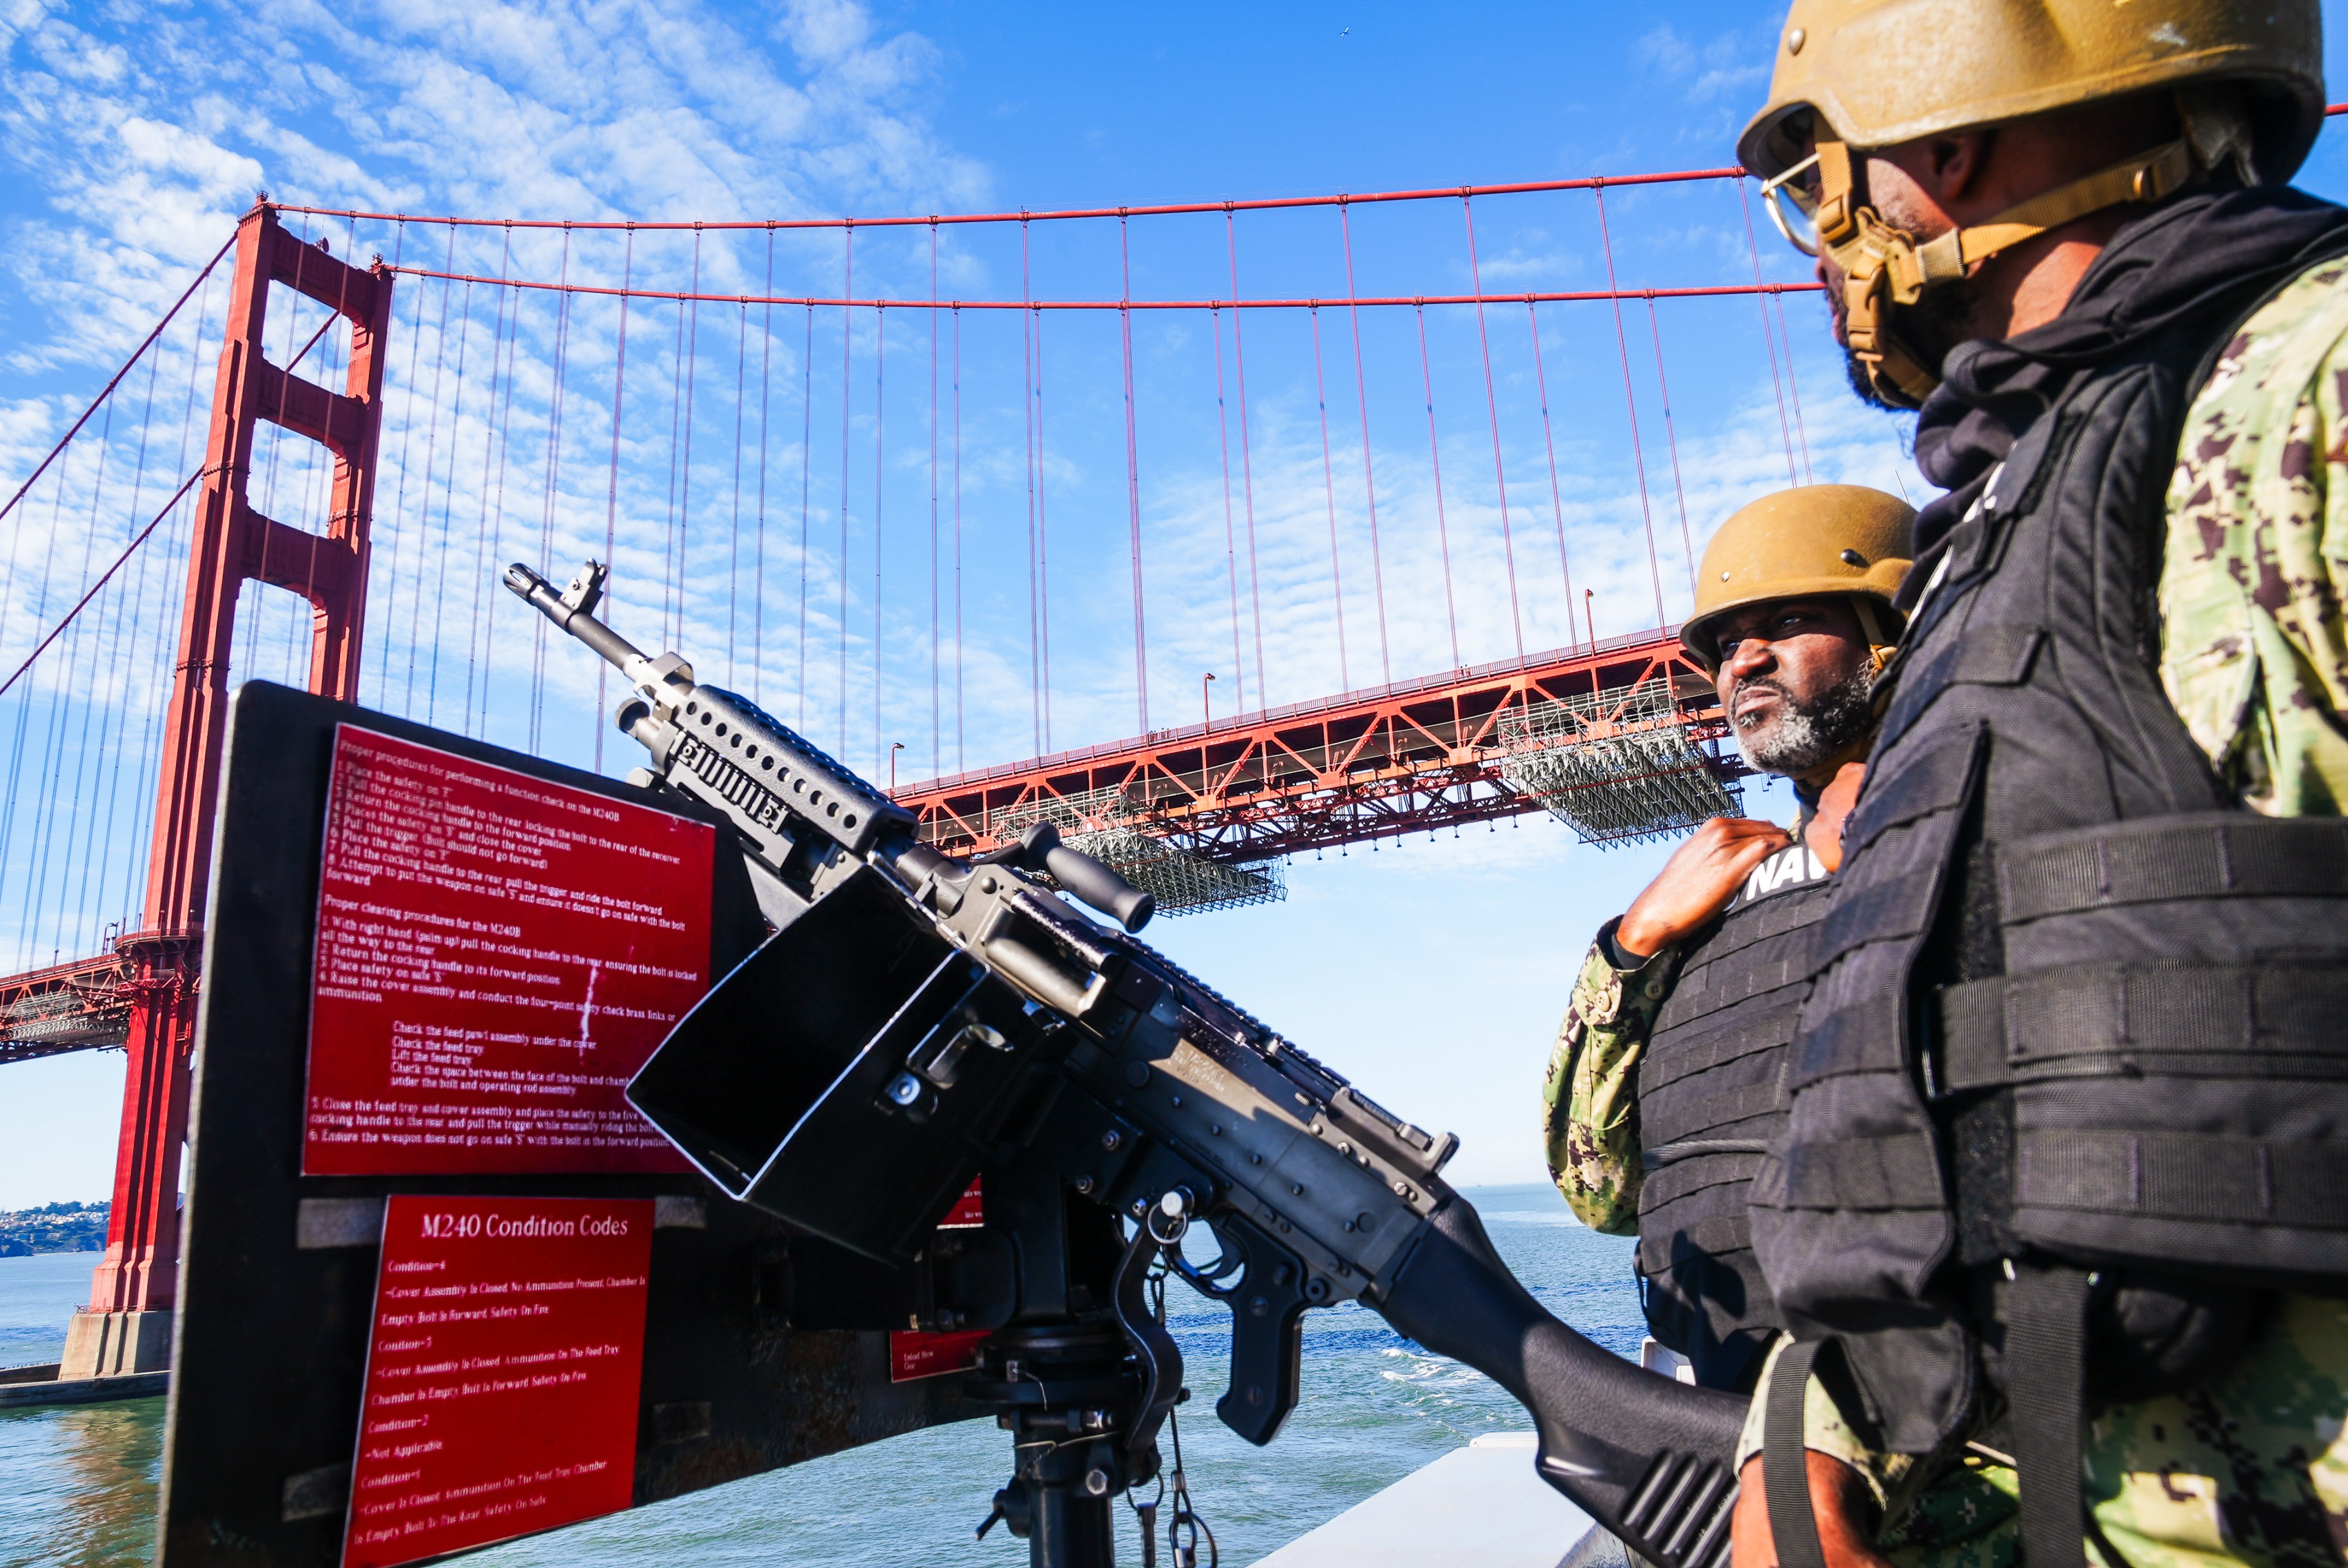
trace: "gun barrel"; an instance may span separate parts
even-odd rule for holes
[[[591,614],[566,604],[547,579],[523,563],[510,563],[503,577],[509,589],[541,612],[551,621],[625,673],[631,662],[644,660],[643,653]]]

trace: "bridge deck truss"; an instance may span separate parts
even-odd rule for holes
[[[1735,810],[1742,764],[1730,748],[1712,684],[1667,629],[1364,691],[930,781],[899,790],[897,799],[919,815],[923,839],[956,854],[996,847],[1041,819],[1158,892],[1169,913],[1281,897],[1276,861],[1295,853],[1550,810],[1592,843],[1634,842],[1685,830],[1707,816]]]

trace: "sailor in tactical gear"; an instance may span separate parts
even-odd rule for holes
[[[1687,1359],[1698,1384],[1747,1390],[1778,1323],[1746,1234],[1745,1187],[1783,1117],[1776,1085],[1828,877],[1839,861],[1839,830],[1876,729],[1870,688],[1903,619],[1891,602],[1908,566],[1914,511],[1899,498],[1859,486],[1817,485],[1775,493],[1741,509],[1715,532],[1699,570],[1695,608],[1680,633],[1692,657],[1712,673],[1738,745],[1751,767],[1792,779],[1800,814],[1791,832],[1766,820],[1720,817],[1699,828],[1623,914],[1602,926],[1584,963],[1548,1068],[1543,1127],[1552,1178],[1581,1220],[1601,1233],[1638,1234],[1643,1300],[1654,1337]]]
[[[1790,1338],[1772,1350],[1747,1427],[1735,1541],[1737,1568],[1875,1563],[1917,1495],[1983,1453],[2015,1461],[2018,1549],[2031,1568],[2338,1563],[2348,1525],[2348,649],[2338,512],[2348,475],[2348,212],[2285,187],[2322,123],[2320,20],[2315,1],[1797,0],[1779,36],[1770,98],[1738,148],[1788,238],[1815,256],[1861,396],[1919,413],[1918,463],[1946,492],[1920,514],[1907,636],[1879,686],[1883,721],[1845,844],[1786,1074],[1787,1126],[1750,1186],[1753,1243]]]

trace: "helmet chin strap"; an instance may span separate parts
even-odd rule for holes
[[[1850,601],[1869,649],[1873,673],[1879,676],[1897,650],[1899,629],[1889,624],[1890,618],[1880,605],[1868,594],[1853,594]]]
[[[1926,289],[1962,278],[1973,265],[2004,250],[2073,220],[2121,203],[2160,201],[2191,178],[2198,165],[2194,136],[2188,135],[2020,202],[1980,224],[1953,229],[1921,243],[1883,219],[1876,209],[1858,203],[1851,150],[1839,139],[1821,139],[1816,144],[1821,188],[1817,223],[1820,245],[1844,274],[1845,325],[1849,350],[1863,365],[1876,393],[1893,406],[1917,408],[1938,384],[1938,377],[1891,332],[1894,307],[1918,304]]]

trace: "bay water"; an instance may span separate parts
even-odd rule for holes
[[[1259,1449],[1231,1435],[1211,1415],[1228,1376],[1229,1312],[1176,1283],[1168,1291],[1169,1317],[1194,1397],[1180,1411],[1179,1436],[1194,1503],[1229,1564],[1246,1564],[1481,1433],[1528,1429],[1524,1411],[1488,1378],[1406,1342],[1373,1313],[1352,1305],[1306,1315],[1303,1403],[1279,1439]],[[985,1421],[924,1431],[486,1551],[467,1561],[485,1568],[608,1568],[673,1562],[808,1568],[1024,1568],[1027,1548],[998,1528],[982,1542],[972,1534],[1012,1468],[1008,1436]],[[151,1561],[164,1401],[154,1398],[97,1406],[0,1410],[0,1568],[112,1568]],[[1634,1356],[1643,1330],[1632,1274],[1632,1243],[1583,1229],[1550,1186],[1539,1184],[1468,1191],[1509,1265],[1546,1307],[1613,1351]],[[56,1359],[67,1314],[87,1295],[94,1253],[0,1259],[0,1367]],[[1120,1524],[1120,1560],[1139,1561],[1130,1511]]]

